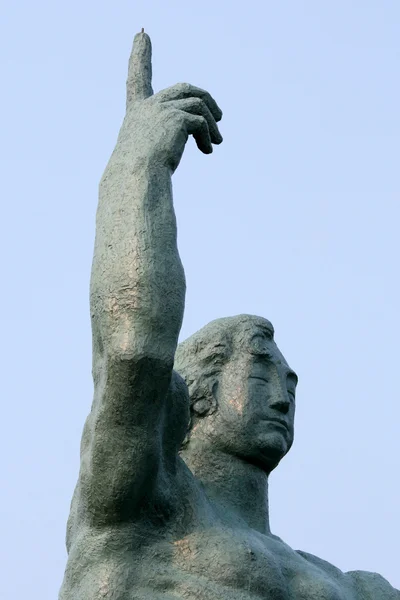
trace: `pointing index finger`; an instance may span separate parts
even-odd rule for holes
[[[152,50],[150,37],[143,30],[135,35],[132,52],[129,61],[127,84],[127,105],[136,100],[142,100],[152,95],[153,93],[151,81],[152,79],[152,69],[151,58]]]

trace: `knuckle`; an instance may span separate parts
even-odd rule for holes
[[[183,93],[188,93],[191,91],[192,87],[189,83],[183,82],[176,84],[176,88],[179,89],[177,90]]]
[[[205,105],[202,99],[195,97],[191,99],[191,101],[193,108],[197,109],[200,111],[204,111],[205,107]]]
[[[170,107],[166,109],[167,115],[168,120],[172,123],[178,124],[182,124],[184,122],[185,118],[184,112],[176,108],[170,108]]]
[[[208,124],[206,118],[203,116],[199,116],[198,119],[199,119],[199,123],[203,129],[207,129],[208,131]]]

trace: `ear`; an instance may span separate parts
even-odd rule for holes
[[[217,394],[218,386],[218,382],[214,379],[208,382],[194,390],[192,395],[191,410],[195,415],[201,418],[215,413],[218,407]]]
[[[188,385],[190,400],[190,421],[187,433],[181,447],[183,449],[189,444],[194,424],[197,420],[215,413],[218,407],[217,395],[218,385],[218,381],[213,378],[200,385],[198,382],[192,382]]]

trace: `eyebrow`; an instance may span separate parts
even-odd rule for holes
[[[265,363],[274,364],[275,360],[274,362],[275,357],[273,353],[267,352],[266,353],[260,354],[255,354],[254,356],[257,362]],[[285,360],[283,364],[287,366],[286,376],[294,380],[296,385],[298,384],[298,380],[299,380],[298,376],[287,364]]]
[[[266,337],[268,341],[274,341],[274,330],[272,329],[267,325],[263,323],[259,323],[258,325],[257,323],[257,328],[261,334],[265,336]]]

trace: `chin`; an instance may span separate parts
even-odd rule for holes
[[[270,472],[278,465],[281,460],[288,452],[291,446],[285,438],[277,432],[270,433],[258,437],[258,462],[263,464],[263,469]]]

